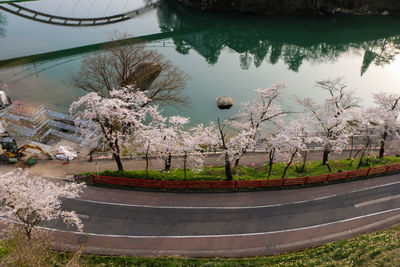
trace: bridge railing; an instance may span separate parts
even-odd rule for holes
[[[171,181],[151,180],[115,177],[92,175],[92,182],[95,184],[108,184],[120,186],[139,187],[147,188],[164,189],[225,189],[236,190],[256,188],[273,188],[279,187],[281,188],[321,183],[328,183],[343,180],[349,180],[361,177],[391,173],[400,171],[400,164],[395,164],[391,165],[382,166],[344,172],[326,174],[314,176],[310,176],[294,178],[275,179],[263,180],[233,181]]]

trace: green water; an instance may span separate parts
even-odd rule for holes
[[[166,115],[178,114],[191,117],[193,122],[207,122],[219,116],[227,116],[237,111],[238,105],[230,111],[219,112],[215,104],[216,97],[224,95],[232,97],[237,103],[251,99],[254,95],[253,89],[267,86],[275,82],[286,81],[290,86],[282,100],[282,105],[292,109],[297,109],[293,102],[295,96],[323,99],[324,93],[314,86],[315,81],[342,76],[347,80],[349,87],[361,97],[365,106],[372,105],[370,94],[381,91],[400,92],[400,17],[290,17],[286,16],[260,17],[255,15],[204,13],[180,7],[169,1],[157,8],[125,22],[95,27],[70,27],[47,24],[26,19],[0,10],[0,83],[8,84],[11,99],[34,103],[49,103],[66,107],[83,93],[69,85],[71,74],[79,70],[82,58],[90,53],[103,47],[97,43],[108,41],[109,34],[112,30],[148,37],[148,46],[159,51],[190,76],[184,92],[191,100],[189,107],[178,110],[170,107],[163,107]],[[65,17],[90,17],[114,15],[143,6],[143,1],[139,0],[37,0],[19,5],[42,12]],[[31,55],[41,55],[20,60],[6,60]],[[56,53],[47,53],[65,49],[70,49]]]

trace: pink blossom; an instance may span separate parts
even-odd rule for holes
[[[77,198],[85,186],[77,183],[65,183],[61,186],[40,177],[31,177],[28,172],[18,169],[12,172],[0,175],[0,193],[3,203],[0,207],[0,217],[4,217],[8,219],[22,223],[25,230],[30,232],[42,222],[61,218],[68,226],[75,225],[79,231],[82,231],[83,225],[76,213],[72,211],[63,210],[61,204],[61,198]]]

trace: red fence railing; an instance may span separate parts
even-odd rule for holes
[[[294,178],[263,180],[233,181],[171,181],[149,180],[113,177],[93,175],[93,183],[118,185],[122,186],[143,187],[147,188],[170,189],[229,189],[236,190],[244,188],[256,188],[277,187],[281,187],[312,184],[319,183],[324,183],[355,178],[366,176],[400,171],[400,164],[396,164],[390,165],[357,170],[313,176]]]

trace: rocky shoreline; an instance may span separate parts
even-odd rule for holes
[[[259,13],[268,15],[283,14],[317,15],[347,14],[358,15],[400,15],[400,1],[396,0],[382,0],[378,1],[374,0],[176,0],[182,4],[203,10],[235,11],[255,13]]]

